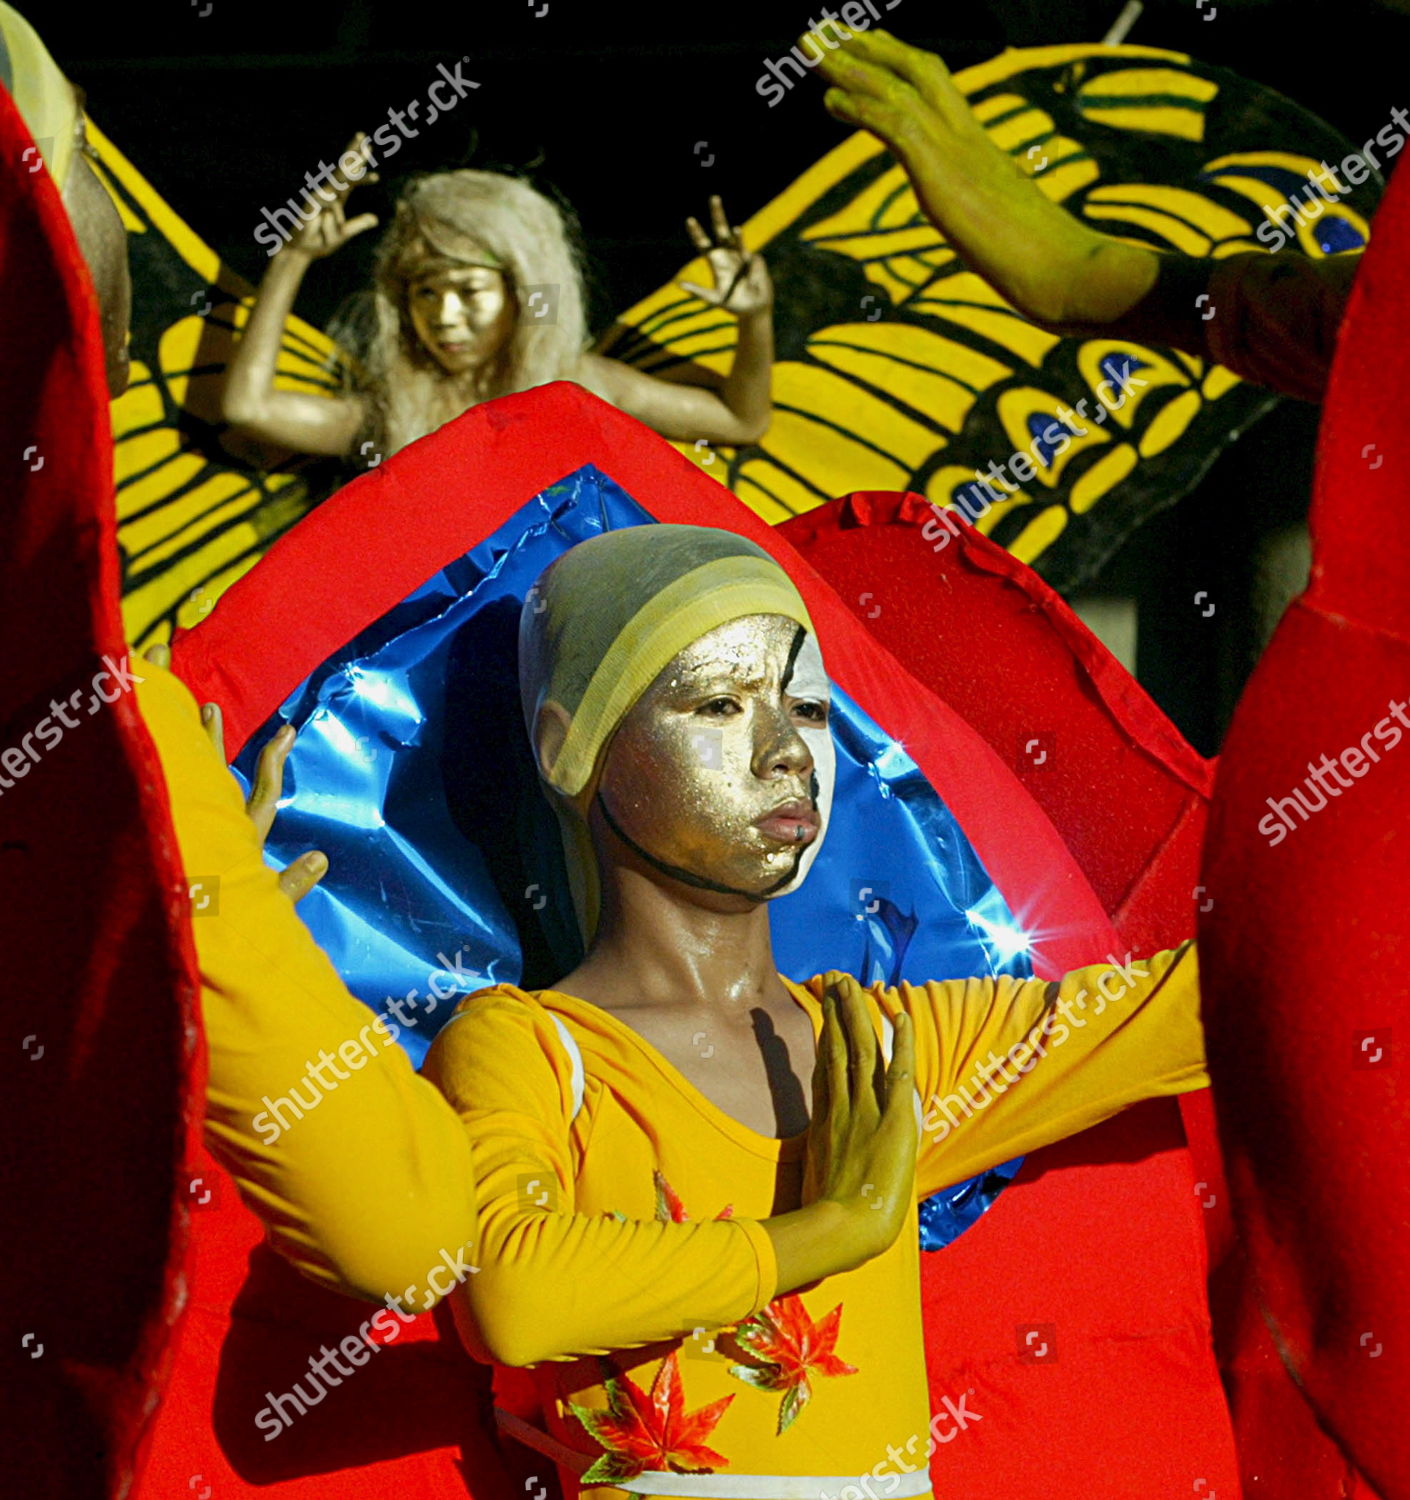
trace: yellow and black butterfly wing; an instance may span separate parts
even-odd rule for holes
[[[976,523],[1063,591],[1080,586],[1143,519],[1189,490],[1227,442],[1274,403],[1274,397],[1195,357],[1125,340],[1059,338],[1028,323],[965,266],[921,213],[902,169],[871,135],[858,132],[839,145],[746,224],[746,243],[764,253],[775,282],[778,341],[773,422],[762,443],[718,454],[703,443],[678,445],[767,520],[777,523],[854,489],[907,489],[942,505],[969,498],[968,513],[983,509],[975,475],[1037,445],[1036,476],[983,513]],[[1052,198],[1109,233],[1160,248],[1216,257],[1267,248],[1255,235],[1268,207],[1308,197],[1307,171],[1345,156],[1350,144],[1324,123],[1271,90],[1182,55],[1148,48],[1075,45],[1011,51],[955,76],[983,125]],[[734,348],[735,321],[671,284],[629,310],[604,341],[601,351],[672,379],[697,366],[723,373]],[[1368,181],[1300,231],[1298,246],[1310,256],[1360,248],[1379,189]],[[1127,370],[1144,382],[1097,426],[1058,418],[1084,398],[1098,412],[1097,385]],[[680,276],[708,284],[707,266],[698,258]],[[1072,437],[1063,445],[1052,427],[1059,420]]]
[[[240,446],[226,434],[218,417],[219,384],[236,332],[248,314],[253,292],[169,207],[121,152],[89,121],[89,135],[98,155],[97,169],[117,204],[127,230],[133,282],[132,385],[112,406],[124,623],[129,640],[140,647],[168,639],[174,626],[190,626],[201,619],[225,588],[253,565],[273,541],[345,477],[331,465]],[[275,382],[282,388],[332,394],[339,387],[343,356],[329,337],[295,317],[286,326]]]

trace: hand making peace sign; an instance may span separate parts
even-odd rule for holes
[[[773,288],[763,256],[746,252],[740,229],[730,225],[719,196],[712,195],[710,201],[713,236],[708,235],[694,216],[687,217],[687,228],[695,246],[706,258],[712,273],[715,287],[707,289],[687,280],[678,283],[682,288],[706,302],[738,317],[767,312],[773,305]]]

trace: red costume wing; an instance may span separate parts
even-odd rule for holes
[[[127,655],[119,616],[110,429],[102,347],[92,289],[62,203],[7,92],[0,87],[0,456],[0,636],[6,649],[0,691],[0,926],[11,1018],[3,1051],[5,1263],[14,1338],[5,1405],[15,1440],[6,1451],[4,1490],[27,1500],[65,1500],[125,1492],[154,1403],[164,1352],[184,1295],[179,1273],[191,1202],[187,1189],[204,1077],[196,1047],[194,968],[180,871],[156,756],[121,673]]]
[[[1410,749],[1406,699],[1410,681],[1410,311],[1405,268],[1410,238],[1410,183],[1402,172],[1390,186],[1348,306],[1324,409],[1312,514],[1314,564],[1309,588],[1287,612],[1243,696],[1226,739],[1203,877],[1215,904],[1200,920],[1211,1065],[1240,1224],[1255,1268],[1246,1321],[1267,1320],[1311,1410],[1386,1500],[1410,1496],[1410,1465],[1401,1415],[1410,1396],[1410,1298],[1404,1293],[1405,1235],[1410,1218],[1410,1124],[1404,1082],[1410,1034],[1410,874]],[[1251,1409],[1239,1432],[1249,1458],[1299,1494],[1311,1494],[1278,1427]],[[1262,1363],[1265,1382],[1283,1375],[1271,1358]]]

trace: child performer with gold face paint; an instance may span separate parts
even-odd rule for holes
[[[673,383],[590,351],[582,274],[568,221],[558,207],[526,182],[505,174],[467,169],[419,176],[406,185],[376,256],[367,341],[356,386],[335,397],[313,398],[276,389],[274,376],[284,328],[307,268],[378,222],[372,213],[347,218],[344,203],[356,182],[375,181],[373,143],[360,134],[341,158],[345,173],[305,198],[303,210],[278,209],[295,228],[285,241],[260,226],[275,247],[248,322],[230,361],[221,404],[225,420],[258,440],[298,452],[344,457],[361,451],[389,455],[485,400],[566,378],[588,388],[668,438],[733,445],[757,441],[769,426],[773,351],[772,286],[762,255],[747,253],[718,196],[712,198],[709,234],[693,216],[686,223],[694,246],[708,261],[714,286],[681,283],[685,290],[738,319],[738,341],[730,372],[712,386]]]
[[[558,1461],[570,1497],[580,1485],[646,1494],[757,1499],[861,1495],[861,1481],[891,1458],[890,1495],[928,1495],[928,1404],[918,1286],[916,1201],[941,1187],[1094,1124],[1136,1100],[1205,1087],[1194,951],[1188,945],[1140,964],[1082,970],[1054,984],[1001,977],[868,990],[836,973],[799,985],[782,979],[772,960],[767,902],[803,881],[827,831],[834,767],[823,660],[802,600],[783,570],[749,541],[705,528],[655,525],[606,533],[570,549],[541,576],[522,613],[519,681],[540,772],[559,813],[588,954],[554,989],[531,994],[504,984],[469,998],[435,1043],[425,1068],[466,1122],[480,1213],[479,1273],[454,1294],[457,1319],[470,1350],[500,1366],[532,1366],[533,1395],[501,1372],[502,1425]]]
[[[557,1462],[570,1498],[580,1486],[662,1495],[853,1500],[885,1465],[890,1495],[927,1495],[931,1432],[919,1298],[916,1202],[939,1189],[1092,1125],[1135,1101],[1206,1086],[1194,954],[1189,944],[1141,963],[1080,969],[1056,983],[999,977],[864,989],[839,973],[792,984],[774,967],[767,904],[803,881],[825,835],[834,786],[827,680],[807,610],[786,573],[752,542],[714,529],[655,524],[605,533],[568,550],[542,575],[523,608],[519,655],[523,705],[543,779],[560,818],[587,955],[554,989],[530,993],[502,984],[468,998],[434,1044],[420,1079],[343,986],[288,902],[319,876],[317,855],[276,876],[260,856],[292,735],[286,730],[265,749],[248,816],[182,685],[153,663],[137,694],[162,759],[185,869],[219,874],[220,921],[195,922],[209,1057],[207,1136],[286,1257],[315,1279],[374,1300],[402,1296],[447,1246],[474,1245],[474,1268],[448,1293],[466,1346],[497,1368],[501,1425]],[[273,1145],[254,1120],[308,1057],[332,1055],[362,1037],[359,1068]],[[955,1421],[983,1420],[956,1392]]]
[[[766,903],[800,884],[823,841],[833,793],[827,681],[807,612],[787,576],[761,550],[727,533],[659,525],[608,534],[573,549],[547,572],[525,612],[520,666],[530,733],[565,830],[589,953],[553,991],[481,991],[441,1038],[421,1079],[344,988],[287,899],[318,877],[316,863],[277,875],[260,858],[288,737],[271,747],[248,811],[202,729],[189,694],[154,662],[136,692],[161,756],[185,871],[220,880],[220,921],[194,922],[209,1059],[208,1134],[285,1256],[321,1281],[380,1301],[427,1277],[447,1251],[474,1245],[476,1265],[452,1295],[467,1344],[503,1366],[530,1366],[547,1434],[506,1412],[505,1424],[558,1459],[566,1482],[646,1493],[758,1497],[847,1493],[889,1458],[898,1468],[890,1494],[925,1494],[927,1413],[913,1212],[919,1196],[1089,1125],[1136,1099],[1204,1085],[1193,958],[1186,948],[1132,969],[1083,971],[1056,985],[1001,979],[862,990],[843,975],[792,985],[773,966]],[[69,188],[86,182],[77,99],[2,6],[5,80],[45,138],[111,327],[108,380],[120,390],[126,279],[119,262],[104,296],[111,205],[95,202],[91,244]],[[314,1055],[343,1082],[276,1144],[253,1127],[263,1092],[284,1087]]]

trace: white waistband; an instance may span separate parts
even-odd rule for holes
[[[840,1500],[849,1489],[864,1497],[875,1494],[868,1488],[878,1477],[886,1480],[885,1500],[907,1500],[929,1493],[931,1486],[927,1467],[911,1472],[880,1475],[755,1475],[736,1473],[679,1473],[671,1471],[646,1471],[633,1478],[615,1480],[604,1486],[649,1495],[683,1497],[687,1500]],[[494,1413],[498,1426],[509,1435],[552,1459],[555,1463],[579,1475],[591,1464],[591,1457],[565,1445],[528,1421],[496,1407]]]
[[[878,1482],[871,1474],[856,1476],[818,1475],[753,1475],[730,1472],[698,1474],[648,1470],[632,1479],[614,1481],[616,1487],[642,1494],[681,1497],[702,1500],[720,1496],[720,1500],[838,1500],[849,1491],[864,1497],[868,1492],[863,1486]],[[910,1473],[889,1472],[879,1477],[885,1480],[887,1500],[897,1500],[929,1494],[931,1487],[929,1472],[924,1468]]]

